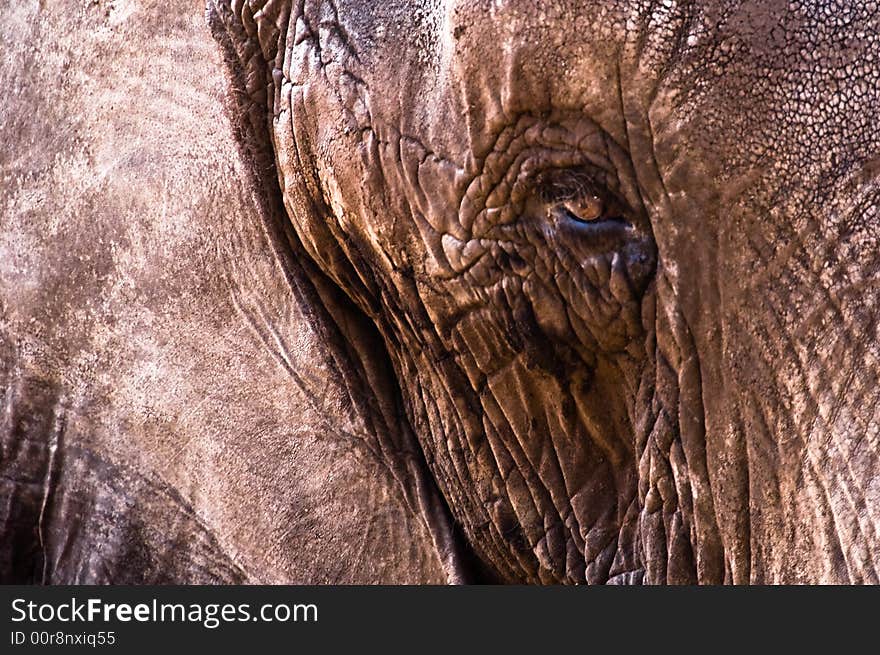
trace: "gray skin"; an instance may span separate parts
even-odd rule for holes
[[[190,21],[150,3],[114,3],[106,13],[56,9],[54,21],[4,17],[3,42],[20,42],[2,65],[4,87],[20,89],[3,119],[4,228],[0,234],[0,378],[5,411],[0,419],[3,579],[60,582],[145,581],[659,583],[878,582],[880,507],[878,388],[880,314],[880,5],[876,2],[528,2],[524,0],[424,2],[212,0],[207,18],[220,55]],[[63,62],[64,47],[93,59]],[[63,86],[77,71],[81,88]],[[48,42],[48,54],[24,46]]]

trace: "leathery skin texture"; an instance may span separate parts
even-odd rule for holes
[[[9,91],[0,119],[0,579],[5,582],[604,583],[877,583],[880,548],[878,277],[880,270],[880,3],[863,1],[489,0],[208,0],[206,13],[150,0],[20,2],[0,16],[0,80]]]
[[[255,148],[272,147],[286,213],[303,247],[379,329],[400,383],[407,414],[434,478],[470,546],[500,580],[524,582],[877,582],[878,545],[877,320],[876,302],[880,78],[880,15],[876,2],[525,2],[521,1],[373,2],[303,0],[299,2],[214,2],[214,25],[229,35],[240,72],[242,106],[252,112]]]

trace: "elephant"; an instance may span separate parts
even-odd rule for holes
[[[877,583],[880,558],[880,340],[880,4],[867,0],[562,0],[534,3],[523,0],[209,0],[205,15],[151,0],[60,1],[50,9],[35,1],[19,3],[3,17],[3,209],[0,236],[0,482],[3,518],[0,580],[33,583],[367,583],[688,584]]]

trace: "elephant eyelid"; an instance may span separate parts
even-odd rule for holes
[[[534,186],[541,198],[548,203],[561,202],[587,196],[601,197],[602,185],[598,184],[589,173],[581,169],[551,169],[542,172],[535,177]]]
[[[551,169],[543,171],[534,177],[532,183],[532,192],[547,203],[560,203],[591,198],[598,199],[608,206],[624,204],[612,188],[613,180],[609,180],[609,172],[600,170],[594,171],[585,167],[567,169]]]

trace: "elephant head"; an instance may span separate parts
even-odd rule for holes
[[[209,20],[230,65],[234,121],[270,203],[282,205],[290,246],[325,274],[355,312],[376,328],[400,390],[407,420],[451,515],[492,579],[523,582],[877,582],[880,513],[878,408],[880,265],[880,8],[873,2],[714,2],[455,0],[439,3],[348,0],[213,0]]]

